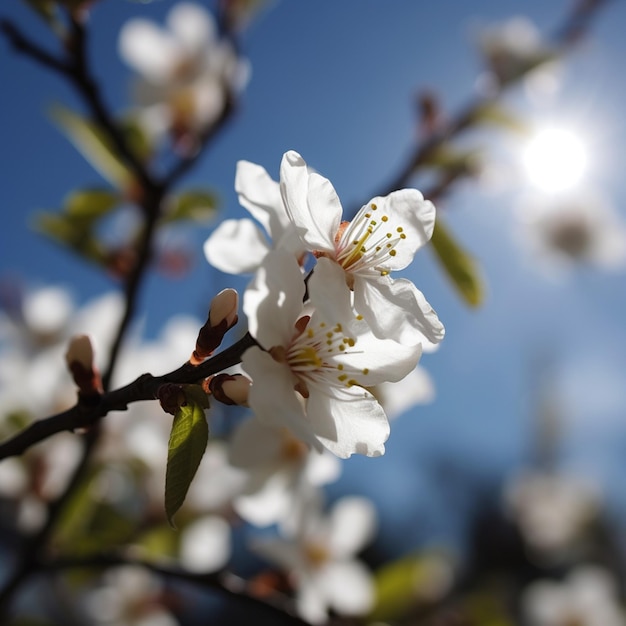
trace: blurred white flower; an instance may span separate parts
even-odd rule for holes
[[[531,547],[547,556],[571,548],[582,533],[599,513],[599,495],[589,482],[570,476],[552,474],[526,473],[517,477],[509,484],[505,494],[505,502],[509,512],[519,525],[526,540]]]
[[[183,529],[180,546],[180,564],[189,571],[194,572],[206,573],[216,571],[222,568],[227,564],[231,552],[230,525],[222,518],[217,516],[209,515],[197,519]]]
[[[419,365],[402,380],[395,382],[385,382],[370,389],[382,406],[387,416],[391,421],[417,404],[426,404],[432,402],[435,397],[435,387],[432,378],[425,368]]]
[[[608,571],[596,566],[586,565],[574,570],[561,582],[544,580],[532,583],[522,596],[522,610],[532,626],[623,626],[626,616],[619,602],[616,582]]]
[[[606,269],[623,268],[626,264],[626,225],[621,217],[609,203],[592,194],[582,195],[572,196],[561,196],[544,199],[523,200],[517,210],[521,229],[520,235],[533,256],[546,261],[548,266],[556,270],[569,266],[576,262],[587,263]]]
[[[303,509],[299,523],[293,534],[284,538],[265,538],[256,540],[251,547],[258,553],[276,564],[288,573],[296,591],[296,601],[298,610],[303,617],[312,623],[326,622],[329,608],[341,615],[356,616],[365,614],[373,605],[375,593],[372,577],[369,570],[354,556],[372,540],[376,525],[376,513],[371,501],[360,497],[345,497],[336,502],[327,516],[321,512],[321,497],[313,497]]]
[[[310,487],[318,487],[339,478],[341,467],[339,460],[328,451],[318,451],[296,438],[285,428],[266,425],[256,418],[252,417],[241,423],[231,439],[230,452],[230,463],[246,472],[247,481],[242,493],[234,499],[234,507],[238,514],[247,521],[258,526],[266,526],[273,523],[289,522],[288,517],[299,505],[299,501]]]
[[[156,575],[141,567],[128,565],[108,569],[94,587],[82,596],[83,607],[89,619],[89,623],[95,626],[178,626],[179,622],[165,607],[162,602],[163,585]]]
[[[221,271],[233,274],[249,273],[255,271],[272,248],[286,249],[299,258],[304,252],[304,248],[288,215],[281,196],[279,183],[271,179],[265,169],[258,165],[245,161],[238,161],[236,171],[235,186],[240,202],[263,228],[262,229],[250,219],[225,220],[217,227],[204,244],[204,253],[209,263]]]
[[[555,53],[543,40],[536,26],[528,18],[521,16],[515,16],[501,23],[485,27],[478,34],[478,46],[487,66],[496,82],[501,85],[515,79],[553,57]]]
[[[174,6],[167,17],[165,30],[142,18],[135,18],[126,23],[120,32],[119,45],[120,56],[140,74],[135,90],[135,98],[142,108],[141,118],[148,131],[157,136],[171,131],[175,136],[200,132],[217,120],[224,109],[231,94],[241,89],[247,81],[249,72],[247,63],[241,61],[230,43],[219,37],[213,16],[198,4],[182,2]]]

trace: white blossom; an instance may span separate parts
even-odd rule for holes
[[[300,523],[293,535],[282,538],[259,539],[251,546],[255,551],[278,565],[288,573],[296,591],[297,609],[303,617],[313,623],[325,622],[329,608],[341,615],[356,616],[365,614],[373,605],[375,594],[372,576],[369,571],[355,556],[374,536],[376,521],[375,509],[369,500],[359,497],[344,497],[336,503],[327,516],[321,512],[321,498],[312,498],[302,512]]]
[[[247,521],[257,526],[265,526],[275,523],[289,523],[290,514],[301,505],[300,501],[311,487],[319,487],[337,479],[342,469],[339,460],[327,450],[319,451],[299,440],[285,427],[268,426],[254,416],[240,423],[230,442],[230,461],[232,465],[245,471],[247,475],[247,481],[242,493],[235,498],[233,504],[237,513]]]
[[[392,279],[390,273],[407,267],[413,259],[415,252],[429,240],[433,231],[435,219],[435,206],[414,189],[403,189],[382,197],[376,197],[363,206],[351,222],[342,222],[342,205],[330,181],[316,173],[309,172],[306,163],[298,153],[290,150],[282,158],[280,178],[281,192],[289,215],[305,247],[318,257],[330,259],[329,272],[333,272],[354,292],[354,306],[377,337],[405,343],[439,343],[443,337],[444,329],[435,312],[412,282],[404,278]]]
[[[123,59],[140,74],[135,89],[135,98],[142,108],[141,119],[148,130],[157,135],[167,132],[200,132],[216,120],[225,108],[230,93],[241,89],[247,81],[248,71],[247,64],[239,60],[231,44],[219,37],[215,21],[211,14],[197,4],[184,2],[174,5],[167,17],[165,30],[147,20],[135,18],[126,23],[120,32],[119,51]]]
[[[569,626],[573,624],[580,626],[622,626],[625,622],[626,616],[619,603],[616,582],[608,571],[597,566],[583,565],[574,570],[562,581],[541,580],[531,584],[522,597],[522,606],[525,614],[533,626]]]
[[[527,199],[522,201],[518,209],[518,216],[522,229],[520,234],[531,255],[546,262],[546,266],[556,270],[568,267],[575,263],[585,263],[605,269],[618,269],[626,266],[626,224],[611,204],[592,193],[572,195],[560,195],[546,199]]]
[[[261,346],[248,349],[243,355],[242,366],[253,381],[248,403],[256,415],[267,424],[287,427],[299,438],[319,449],[321,444],[343,459],[354,453],[376,456],[384,454],[384,444],[389,434],[389,425],[383,409],[375,398],[366,388],[383,382],[400,380],[414,368],[421,355],[421,345],[406,346],[375,338],[365,323],[355,318],[345,280],[332,269],[333,262],[328,259],[320,259],[308,283],[308,289],[312,299],[326,302],[328,306],[315,311],[309,316],[304,313],[302,303],[305,287],[300,269],[294,257],[285,251],[272,251],[267,257],[244,295],[244,310],[248,317],[250,332]]]

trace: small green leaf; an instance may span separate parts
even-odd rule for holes
[[[102,189],[87,189],[74,192],[66,199],[64,207],[65,213],[73,218],[82,218],[91,222],[105,215],[121,201],[119,194],[113,191]]]
[[[484,286],[478,265],[474,258],[460,246],[438,215],[431,241],[432,247],[447,274],[458,292],[467,304],[473,307],[477,307],[482,303],[484,296]]]
[[[65,214],[39,213],[34,220],[34,228],[38,231],[59,243],[70,248],[82,256],[98,263],[102,263],[106,256],[104,249],[91,232],[91,222],[74,218]]]
[[[131,185],[132,176],[119,159],[101,129],[95,124],[66,107],[57,104],[52,107],[50,114],[55,123],[61,128],[75,146],[92,165],[108,180],[119,189],[125,190]]]
[[[173,517],[182,505],[190,485],[206,449],[209,434],[208,425],[203,408],[207,405],[206,394],[202,393],[204,400],[199,401],[200,395],[191,390],[192,386],[188,386],[186,390],[187,404],[178,408],[174,418],[168,446],[168,455],[166,473],[165,498],[165,508],[168,521],[174,528]]]
[[[469,172],[474,170],[480,155],[479,150],[463,151],[456,150],[444,145],[433,151],[429,155],[424,164],[448,170],[465,170]]]
[[[423,602],[432,601],[432,579],[440,570],[444,555],[430,554],[410,555],[388,563],[376,571],[375,576],[376,600],[373,608],[368,617],[368,621],[391,621],[404,615],[412,608]],[[447,582],[443,579],[441,592],[445,594]]]
[[[499,104],[492,102],[481,105],[474,113],[473,118],[474,122],[481,124],[486,124],[517,133],[517,134],[525,136],[529,134],[529,126],[519,117],[503,107]]]
[[[136,117],[128,115],[119,121],[119,125],[127,143],[134,154],[143,162],[147,161],[153,153],[154,147],[150,138],[138,121]]]
[[[171,204],[170,209],[164,218],[165,221],[170,222],[185,220],[191,220],[199,222],[211,219],[216,214],[217,198],[213,193],[203,190],[190,190],[170,199]]]

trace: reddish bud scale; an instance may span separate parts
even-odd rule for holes
[[[247,400],[249,388],[251,381],[246,377],[240,374],[231,375],[222,373],[213,377],[208,380],[208,387],[209,391],[217,401],[227,405],[247,405]]]
[[[182,386],[177,384],[167,383],[158,388],[156,396],[165,412],[174,415],[181,406],[184,406],[188,403]]]
[[[103,392],[101,377],[98,371],[94,367],[87,368],[78,361],[73,361],[67,364],[74,381],[78,388],[80,397],[84,399],[99,397]]]

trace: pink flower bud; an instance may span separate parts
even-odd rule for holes
[[[219,346],[226,332],[236,324],[238,320],[238,293],[233,289],[225,289],[216,295],[212,300],[207,321],[204,326],[200,329],[196,343],[196,347],[190,358],[190,362],[194,365],[198,365],[205,359],[210,356],[215,349]]]
[[[227,330],[231,328],[237,322],[238,316],[238,294],[236,290],[229,288],[223,290],[214,297],[211,303],[209,314],[209,319],[210,323],[213,328],[218,327],[224,320],[227,326]]]
[[[78,335],[71,338],[65,357],[69,369],[82,397],[92,397],[99,396],[102,392],[102,384],[100,375],[94,364],[94,352],[90,338],[86,335]]]
[[[210,379],[209,384],[209,389],[215,399],[227,405],[233,405],[248,406],[248,398],[250,386],[253,382],[242,374],[218,374]]]

